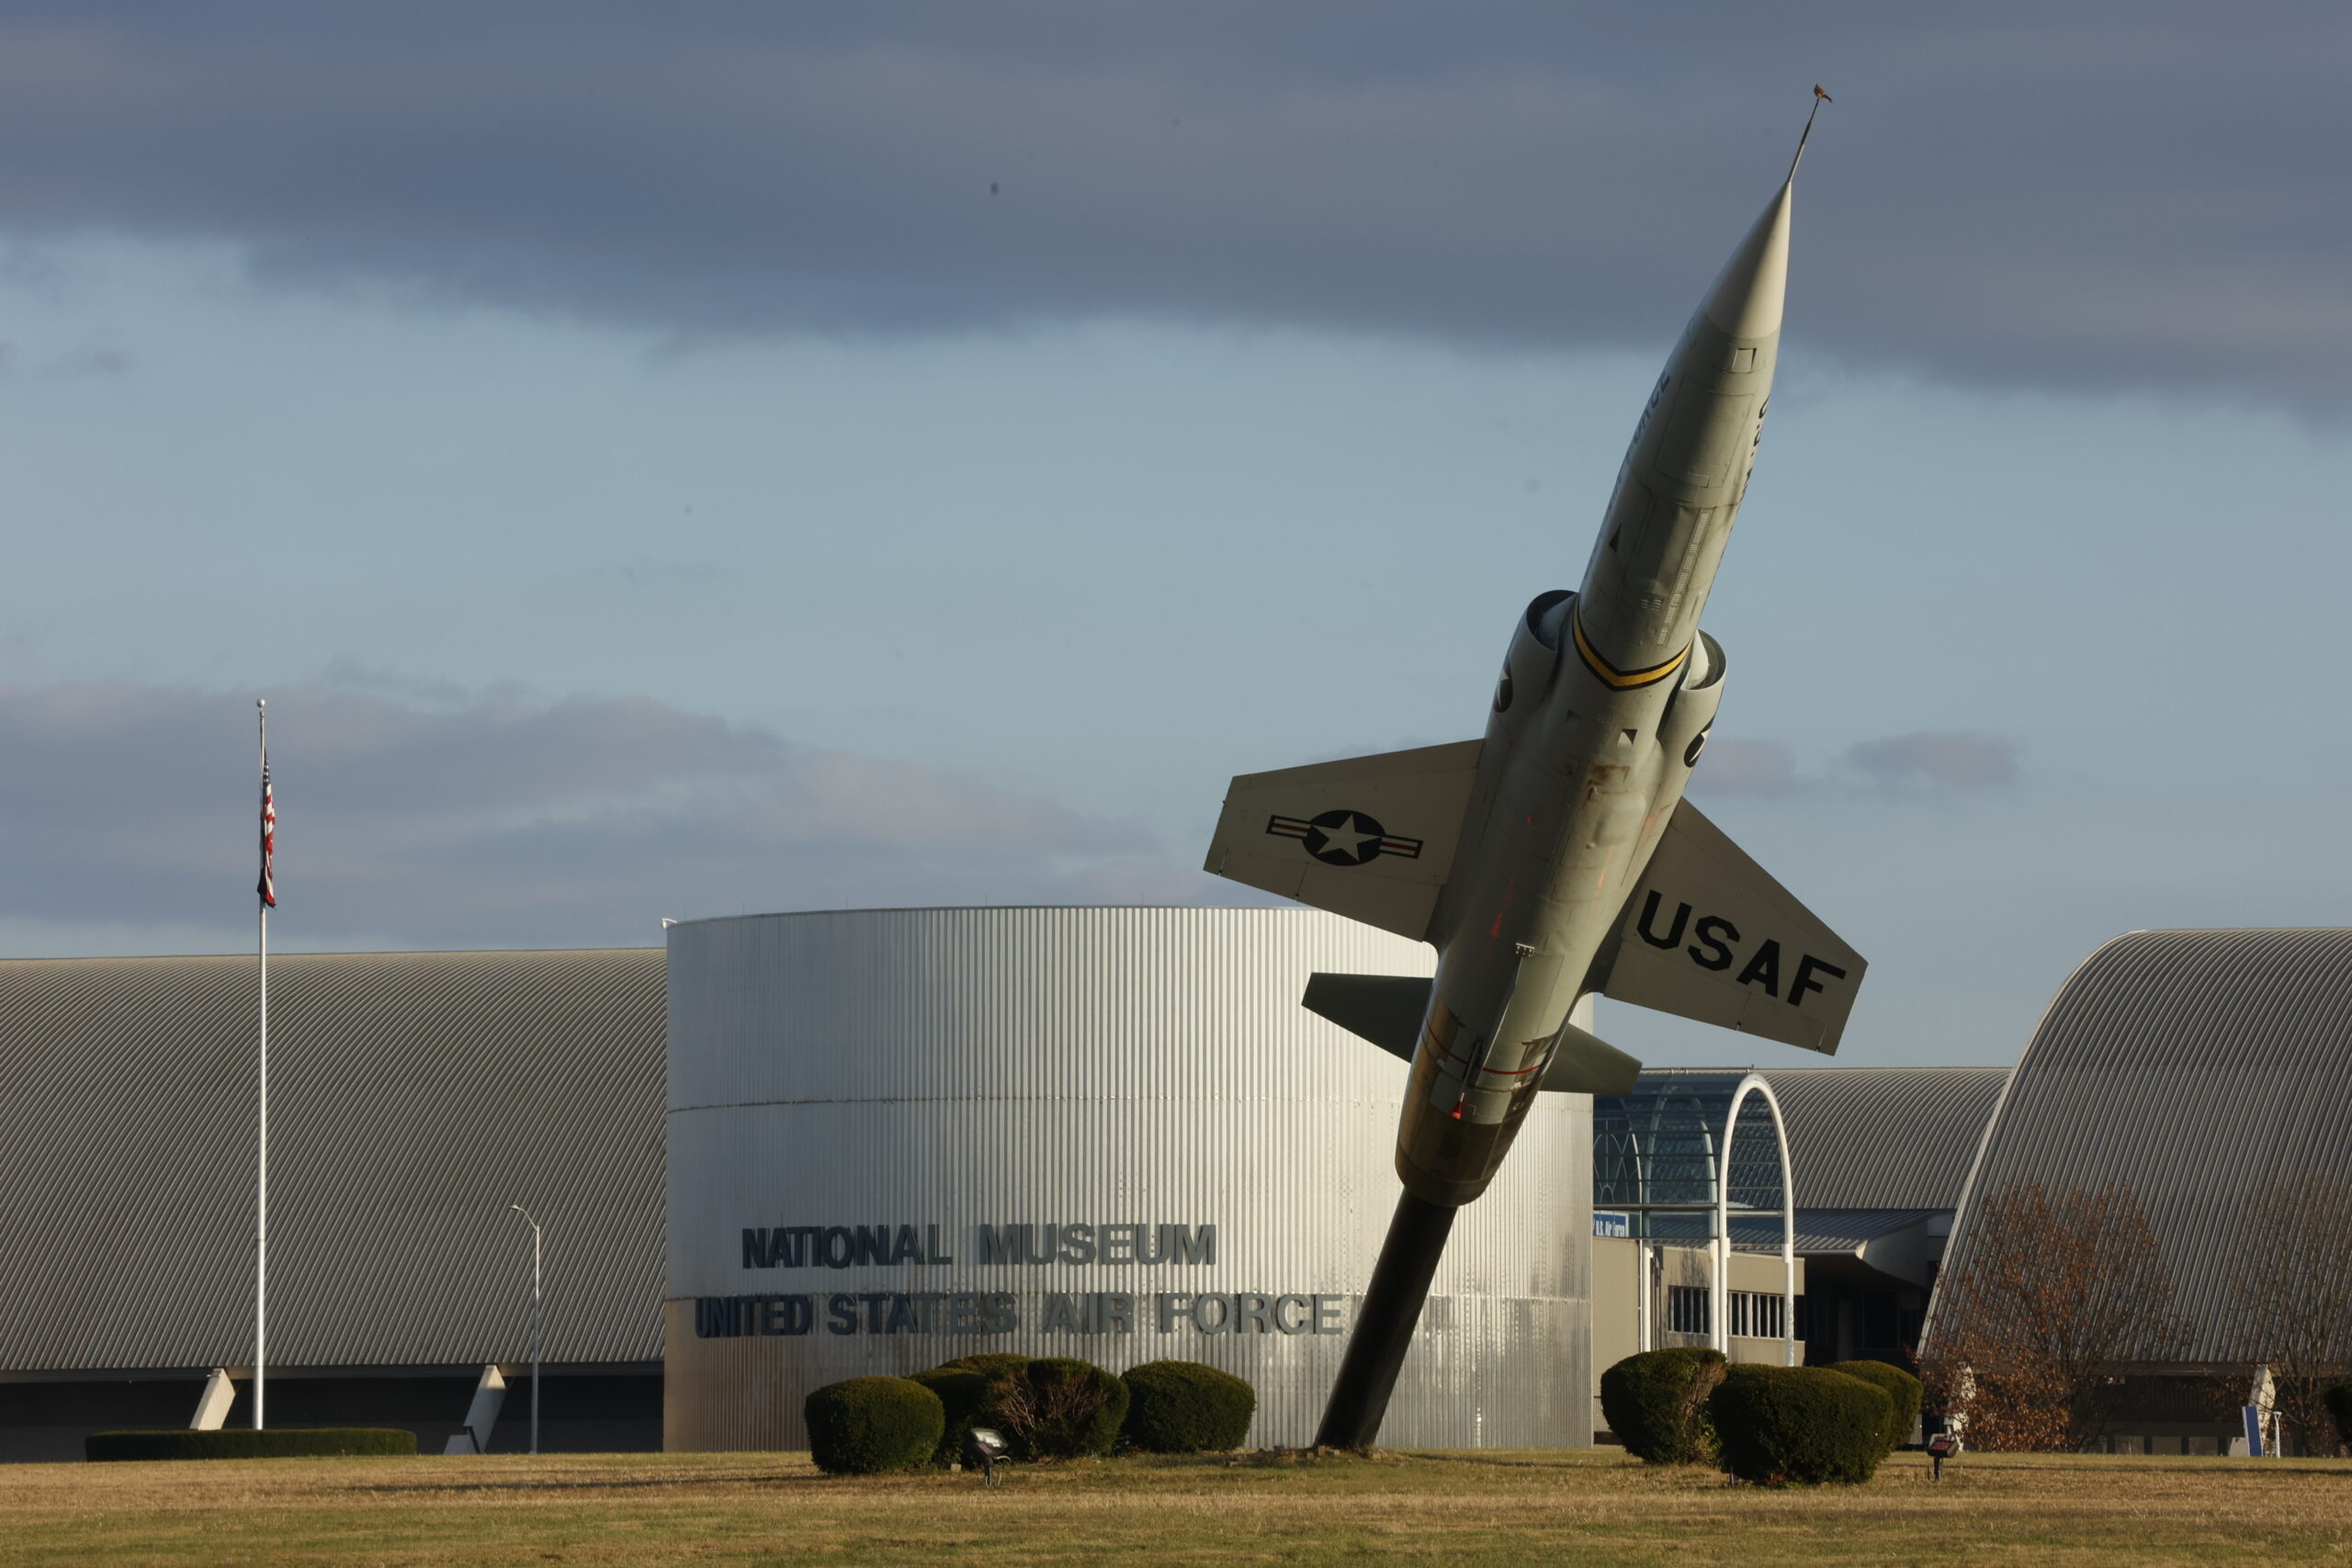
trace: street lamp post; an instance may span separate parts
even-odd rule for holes
[[[533,1310],[531,1348],[532,1382],[530,1452],[535,1455],[539,1452],[540,1420],[541,1312],[541,1248],[542,1230],[538,1222],[520,1204],[510,1204],[510,1208],[523,1217],[530,1226],[533,1237]]]

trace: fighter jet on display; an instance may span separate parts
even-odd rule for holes
[[[1585,998],[1599,995],[1833,1054],[1864,972],[1864,961],[1682,797],[1724,692],[1725,651],[1697,625],[1752,472],[1778,355],[1799,141],[1788,176],[1704,297],[1642,410],[1579,589],[1540,593],[1515,625],[1481,739],[1235,777],[1205,861],[1208,871],[1435,945],[1435,978],[1316,975],[1304,1005],[1412,1063],[1396,1155],[1404,1191],[1356,1324],[1317,1442],[1360,1448],[1374,1440],[1456,1209],[1487,1190],[1538,1092],[1629,1093],[1640,1064],[1589,1032]]]

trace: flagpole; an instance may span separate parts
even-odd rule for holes
[[[257,700],[257,729],[263,792],[263,879],[257,896],[258,1017],[257,1191],[256,1242],[255,1338],[252,1393],[252,1426],[256,1431],[265,1427],[266,1301],[267,1217],[267,920],[272,898],[269,884],[272,844],[272,817],[266,753],[266,700]]]

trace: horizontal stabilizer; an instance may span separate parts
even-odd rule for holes
[[[1408,1063],[1413,1059],[1433,981],[1426,977],[1317,973],[1311,976],[1301,1005]],[[1540,1086],[1543,1090],[1608,1095],[1632,1093],[1642,1065],[1637,1060],[1571,1023],[1563,1026],[1558,1045]]]
[[[1603,996],[1826,1054],[1835,1053],[1866,967],[1864,960],[1685,799],[1679,806],[1621,919]]]
[[[1204,865],[1206,871],[1416,940],[1425,940],[1436,901],[1449,876],[1484,744],[1472,740],[1233,777]]]
[[[1540,1087],[1544,1091],[1574,1092],[1600,1095],[1619,1095],[1634,1093],[1642,1066],[1641,1062],[1571,1023],[1563,1026],[1557,1047]]]
[[[1432,982],[1429,977],[1317,973],[1311,976],[1302,1000],[1302,1006],[1409,1063],[1414,1055]]]

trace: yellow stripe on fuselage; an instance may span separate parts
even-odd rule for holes
[[[1620,671],[1600,656],[1583,632],[1579,615],[1571,616],[1572,636],[1577,650],[1588,669],[1605,684],[1615,690],[1632,690],[1656,683],[1670,675],[1680,666],[1690,651],[1688,645],[1668,660],[1649,668],[1632,671]]]

